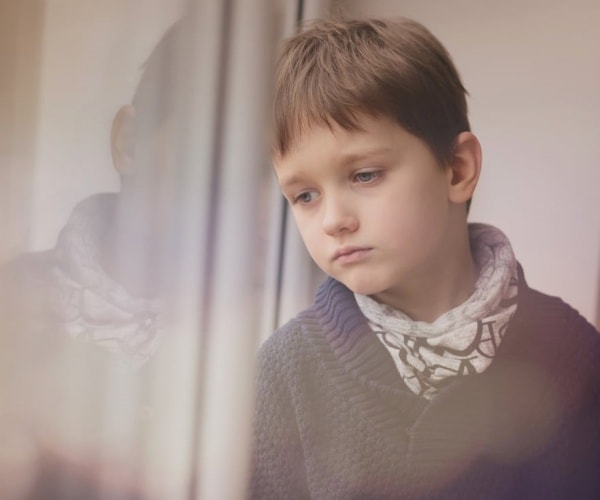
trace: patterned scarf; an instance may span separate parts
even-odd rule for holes
[[[467,301],[442,315],[432,323],[412,320],[402,312],[364,295],[355,294],[357,304],[379,339],[391,354],[398,370],[406,385],[416,394],[430,399],[456,376],[483,372],[491,363],[517,306],[518,281],[516,261],[509,240],[501,231],[492,226],[481,224],[469,224],[469,233],[474,260],[480,272],[473,293]]]
[[[77,206],[59,236],[56,248],[57,264],[52,270],[56,284],[54,308],[64,331],[71,337],[103,348],[116,355],[121,362],[127,366],[138,367],[147,361],[155,351],[160,332],[158,312],[160,308],[159,301],[133,297],[121,286],[105,273],[99,262],[100,242],[107,224],[111,222],[116,205],[116,194],[99,194],[86,199]]]

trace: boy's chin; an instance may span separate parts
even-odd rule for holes
[[[361,295],[366,295],[368,296],[380,293],[381,291],[380,287],[375,286],[372,282],[365,282],[361,280],[351,279],[342,279],[334,276],[335,279],[339,281],[354,293]]]

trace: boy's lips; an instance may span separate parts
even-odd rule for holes
[[[342,247],[335,252],[333,257],[333,261],[343,263],[349,263],[356,262],[363,259],[373,248],[367,247]]]

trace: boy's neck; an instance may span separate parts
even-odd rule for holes
[[[459,237],[452,238],[453,245],[446,248],[445,256],[437,261],[441,264],[435,269],[429,269],[425,272],[414,276],[410,283],[406,283],[388,293],[374,296],[376,300],[387,304],[401,311],[415,321],[420,321],[431,323],[443,314],[465,302],[473,293],[478,277],[479,272],[472,255],[468,232],[468,228],[466,224],[461,228]]]

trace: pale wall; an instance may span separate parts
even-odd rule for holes
[[[341,2],[350,14],[378,16],[408,16],[424,23],[449,49],[470,93],[470,116],[473,129],[480,139],[484,150],[484,168],[472,210],[471,220],[491,223],[500,227],[511,238],[518,260],[523,264],[529,284],[548,293],[562,296],[591,321],[599,325],[600,241],[600,37],[600,2],[593,0],[576,0],[569,2],[518,0],[491,2],[475,0],[378,0]]]

